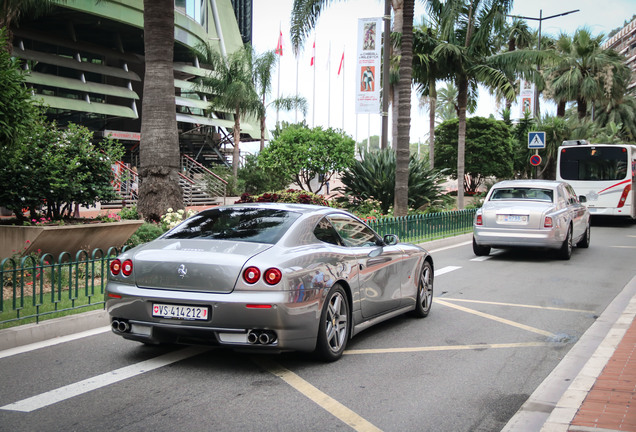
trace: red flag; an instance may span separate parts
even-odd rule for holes
[[[338,76],[339,76],[343,67],[344,63],[344,50],[343,52],[340,63],[338,71]]]
[[[314,66],[315,60],[315,42],[314,40],[312,51],[312,55],[311,59],[310,66]]]
[[[283,38],[282,31],[280,31],[280,33],[277,45],[275,52],[276,55],[282,56],[283,54]]]

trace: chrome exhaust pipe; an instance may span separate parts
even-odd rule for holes
[[[254,331],[250,331],[248,332],[247,341],[251,344],[256,344],[259,340],[259,334]]]
[[[120,331],[119,330],[119,321],[117,320],[113,320],[111,324],[112,330],[116,332]]]
[[[263,344],[264,345],[269,344],[271,341],[270,336],[268,332],[262,332],[259,337],[258,339],[259,343]]]
[[[119,321],[118,327],[118,331],[124,333],[129,331],[130,330],[130,326],[128,322],[124,321]]]

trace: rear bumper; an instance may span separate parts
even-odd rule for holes
[[[301,351],[312,351],[315,347],[322,304],[326,293],[324,288],[311,290],[256,292],[234,292],[227,294],[218,294],[149,289],[140,288],[135,286],[109,282],[105,291],[106,309],[112,321],[122,321],[128,324],[126,331],[113,331],[124,338],[149,343],[174,343],[224,345],[239,348],[250,348],[272,351],[296,350]],[[151,316],[154,303],[194,306],[204,306],[209,308],[209,319],[204,321],[191,321]],[[267,344],[251,343],[247,340],[250,330],[274,332],[276,341]],[[270,308],[248,308],[247,305],[270,305]]]
[[[558,227],[550,229],[523,229],[501,228],[490,228],[475,226],[473,234],[476,243],[481,246],[500,247],[542,247],[556,249],[560,248],[565,238],[565,231],[560,230]]]

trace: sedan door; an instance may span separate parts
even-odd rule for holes
[[[351,250],[356,256],[360,270],[359,277],[359,283],[361,307],[361,312],[364,318],[372,317],[400,307],[401,299],[401,279],[403,260],[403,250],[396,245],[391,246],[385,245],[375,232],[359,221],[344,215],[332,215],[328,218],[341,237],[345,246]]]
[[[573,227],[573,238],[577,239],[583,234],[587,227],[586,209],[584,205],[580,203],[573,189],[570,185],[564,187],[566,199],[568,203],[568,210],[571,216]]]

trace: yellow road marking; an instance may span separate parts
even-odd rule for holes
[[[464,299],[448,298],[443,299],[447,301],[464,302],[505,306],[540,309],[545,310],[562,311],[573,312],[590,313],[594,313],[594,311],[588,310],[584,310],[543,306],[532,305],[518,304],[498,302],[494,302]]]
[[[356,349],[344,351],[344,354],[354,355],[357,354],[374,354],[397,353],[422,352],[440,351],[459,350],[472,350],[485,349],[508,348],[535,347],[546,346],[551,345],[551,343],[543,342],[527,342],[523,343],[488,344],[472,344],[464,345],[442,346],[418,347],[391,348],[381,349]]]
[[[350,409],[340,403],[312,385],[293,372],[273,362],[260,358],[252,360],[259,366],[281,379],[331,414],[357,431],[366,432],[381,432],[381,430]]]
[[[522,324],[509,320],[489,314],[484,313],[447,302],[443,300],[437,299],[436,303],[459,310],[466,312],[489,319],[505,324],[525,330],[545,336],[550,337],[556,337],[553,333]]]

